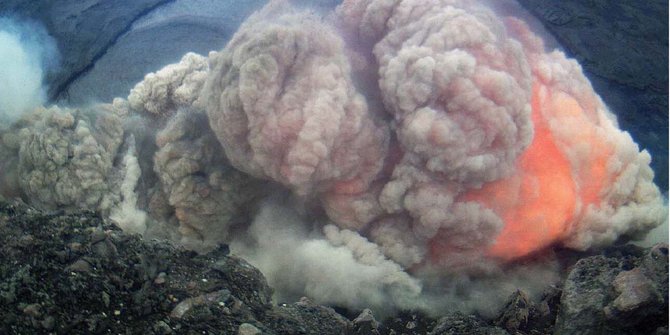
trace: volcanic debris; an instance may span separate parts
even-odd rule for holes
[[[39,211],[19,203],[0,202],[0,313],[0,334],[50,333],[59,334],[141,333],[146,334],[401,334],[603,334],[668,334],[668,245],[660,244],[648,249],[629,246],[611,248],[601,254],[580,259],[572,268],[562,288],[551,288],[537,303],[521,290],[513,293],[505,307],[492,319],[450,312],[437,320],[420,312],[403,311],[380,322],[376,320],[371,310],[365,309],[351,321],[329,307],[317,305],[305,297],[296,303],[272,305],[272,290],[261,273],[242,259],[230,255],[226,245],[203,256],[158,240],[143,240],[137,235],[128,235],[90,210],[73,213]]]

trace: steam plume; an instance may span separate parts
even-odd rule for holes
[[[21,21],[5,17],[0,17],[0,75],[3,79],[0,83],[0,121],[10,123],[18,119],[21,114],[29,111],[45,102],[45,89],[42,85],[47,70],[56,64],[58,57],[55,41],[51,38],[43,27],[33,22]]]

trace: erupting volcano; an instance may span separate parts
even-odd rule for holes
[[[557,51],[546,53],[542,41],[516,18],[499,18],[483,6],[463,1],[344,1],[331,24],[276,1],[248,20],[222,53],[212,55],[212,73],[204,86],[202,98],[214,131],[234,166],[257,177],[278,181],[302,196],[320,196],[330,219],[343,228],[366,232],[388,257],[406,266],[422,263],[427,253],[434,264],[448,264],[462,255],[477,254],[510,261],[558,243],[581,249],[613,242],[619,235],[643,232],[663,219],[663,208],[648,165],[650,159],[617,124],[576,64]]]
[[[638,238],[666,219],[667,212],[649,166],[651,156],[622,131],[577,64],[559,51],[547,51],[542,40],[519,18],[500,16],[480,1],[454,0],[345,0],[334,12],[323,15],[281,0],[275,0],[247,19],[223,50],[204,56],[189,53],[179,62],[147,76],[125,99],[117,99],[111,104],[93,106],[81,113],[56,107],[36,111],[5,132],[0,143],[0,157],[17,157],[0,162],[2,192],[7,196],[20,194],[27,200],[47,208],[95,207],[127,230],[170,238],[197,250],[208,250],[220,243],[231,243],[266,272],[278,271],[276,263],[286,263],[306,278],[291,280],[289,290],[306,292],[328,303],[385,304],[386,299],[370,294],[372,282],[382,292],[399,292],[391,303],[401,304],[422,290],[422,274],[433,271],[444,277],[492,264],[497,267],[559,245],[581,250],[608,245],[620,238]],[[278,188],[293,195],[281,205],[291,207],[290,224],[276,218],[262,206],[253,225],[245,216]],[[337,258],[339,274],[323,278],[319,256]],[[346,295],[344,285],[366,291]],[[286,277],[267,275],[272,282]]]

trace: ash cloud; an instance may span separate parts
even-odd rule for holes
[[[397,264],[385,257],[375,245],[354,232],[340,229],[332,225],[325,225],[322,231],[309,231],[312,224],[285,201],[273,197],[264,201],[250,228],[246,238],[236,240],[231,248],[261,270],[278,293],[275,298],[279,301],[292,302],[306,295],[322,303],[360,309],[374,305],[378,310],[387,306],[425,307],[421,300],[422,286],[418,279],[412,277]]]
[[[55,41],[47,32],[45,28],[35,22],[0,16],[0,78],[4,78],[0,84],[0,119],[5,123],[15,122],[22,114],[46,103],[46,89],[43,85],[43,80],[46,74],[58,65],[58,51]]]
[[[388,311],[398,308],[416,308],[434,312],[455,309],[488,313],[519,287],[536,296],[558,279],[558,265],[550,249],[557,245],[582,250],[603,247],[622,238],[640,238],[667,218],[667,210],[653,181],[650,159],[619,126],[584,76],[579,65],[559,51],[549,51],[542,40],[520,19],[498,14],[482,3],[456,0],[402,1],[398,2],[347,0],[327,15],[276,0],[248,18],[224,49],[205,56],[188,52],[179,62],[147,75],[125,98],[78,108],[37,108],[0,133],[0,193],[7,198],[18,197],[41,208],[95,209],[127,231],[170,240],[203,253],[225,242],[263,271],[281,300],[296,300],[304,294],[319,303]]]
[[[476,271],[425,267],[417,271],[410,271],[383,254],[379,246],[354,231],[339,228],[332,224],[315,222],[313,216],[306,215],[294,201],[299,201],[283,191],[264,199],[247,232],[234,238],[231,249],[262,271],[275,291],[274,299],[278,302],[292,302],[306,296],[320,303],[356,309],[372,308],[377,316],[391,315],[399,308],[421,310],[436,316],[445,310],[473,311],[492,318],[513,292],[520,289],[537,299],[553,284],[560,282],[559,265],[551,253],[533,262],[511,266],[502,266],[494,262],[480,262]]]

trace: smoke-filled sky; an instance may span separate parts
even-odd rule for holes
[[[188,53],[178,62],[148,75],[123,98],[82,107],[37,107],[0,134],[0,195],[19,198],[41,208],[94,208],[127,231],[167,239],[202,252],[226,242],[264,272],[282,300],[307,295],[318,302],[359,307],[486,310],[518,287],[536,294],[558,277],[550,249],[556,246],[587,250],[638,237],[667,220],[667,211],[649,165],[651,157],[623,131],[582,72],[580,64],[550,47],[521,19],[488,7],[485,2],[458,0],[346,0],[335,9],[319,13],[281,0],[273,0],[243,23],[224,48],[205,55]],[[31,58],[32,50],[15,34],[6,34],[9,42],[0,45],[0,60],[11,52],[25,54],[25,78],[34,83],[24,96],[39,95],[42,73]],[[23,112],[31,106],[0,101],[0,109]]]

